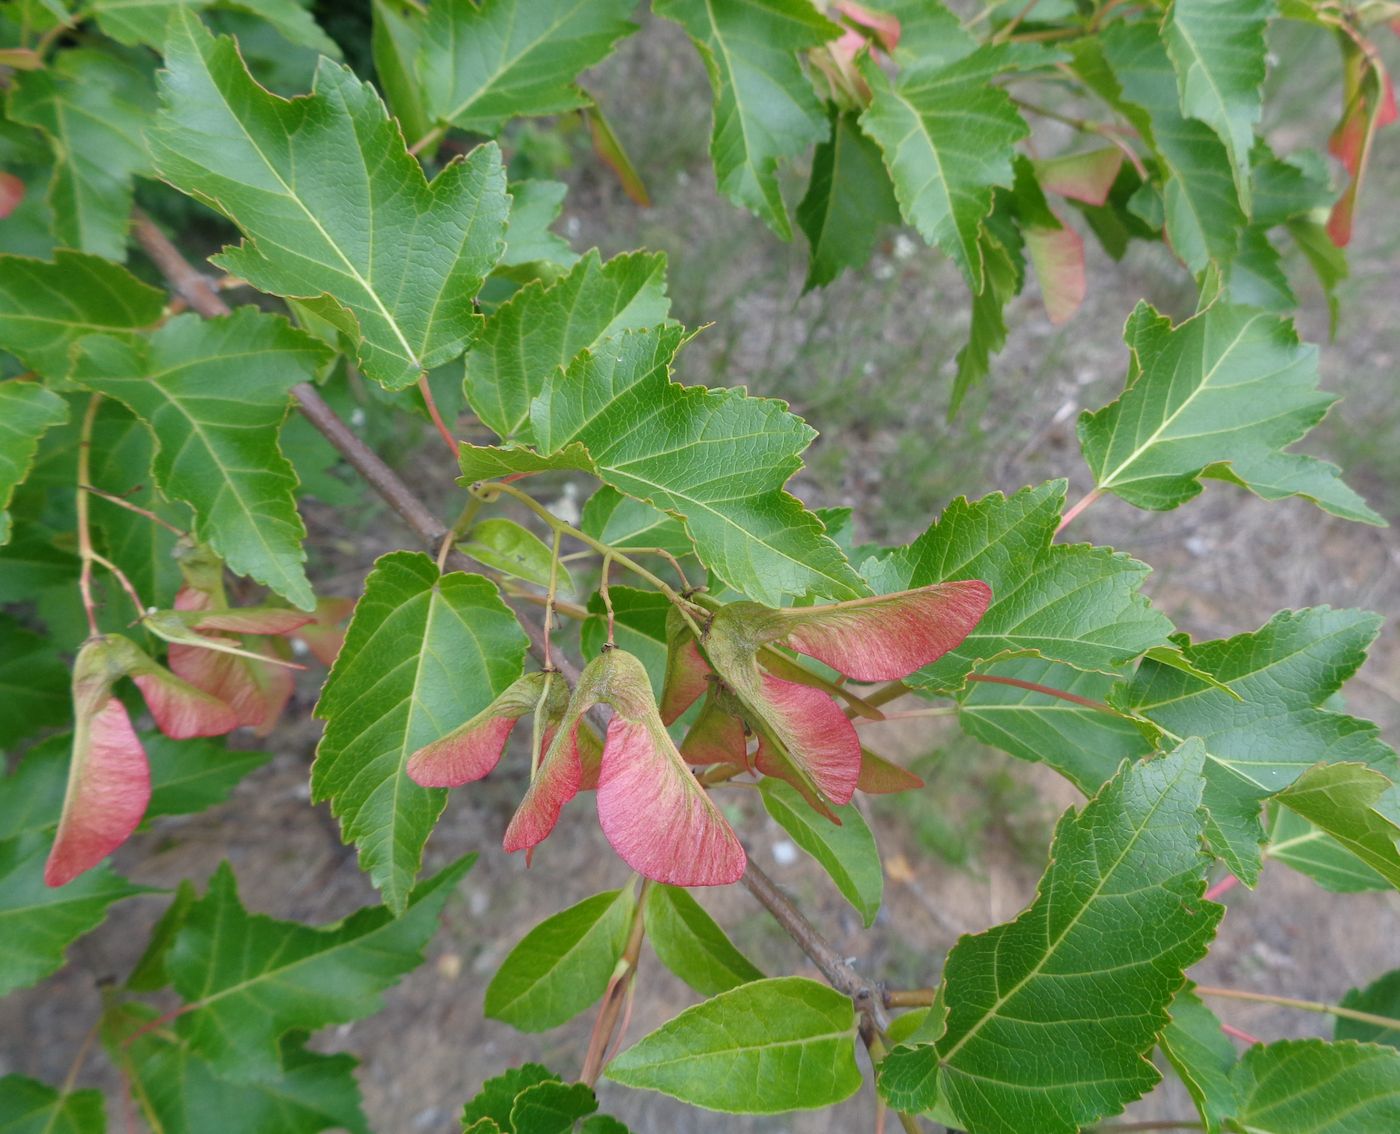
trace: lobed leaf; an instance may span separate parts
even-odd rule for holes
[[[935,1095],[926,1083],[917,1097],[889,1099],[899,1109],[926,1109],[942,1097],[970,1132],[1067,1134],[1114,1113],[1153,1087],[1161,1076],[1146,1057],[1168,1019],[1167,1009],[1184,980],[1184,971],[1204,955],[1224,908],[1202,901],[1206,858],[1200,847],[1203,746],[1193,739],[1166,756],[1126,767],[1078,813],[1068,812],[1058,823],[1049,866],[1030,907],[1013,922],[961,940],[947,958],[943,986],[948,1022],[935,1043],[915,1047],[937,1071]]]
[[[565,277],[551,284],[530,283],[494,311],[466,359],[465,396],[481,420],[502,438],[532,443],[531,405],[549,383],[559,381],[559,373],[586,351],[594,351],[622,332],[665,323],[669,307],[665,279],[666,258],[660,254],[635,253],[618,256],[604,263],[595,250],[582,258]]]
[[[154,325],[161,317],[166,299],[164,292],[143,283],[123,267],[96,256],[59,248],[51,262],[10,255],[0,256],[0,334],[6,349],[52,384],[58,385],[68,376],[71,364],[70,349],[79,338],[92,333],[131,339],[133,332]]]
[[[1276,797],[1279,802],[1327,834],[1359,860],[1384,878],[1396,889],[1400,888],[1400,826],[1376,804],[1395,786],[1389,778],[1377,771],[1358,764],[1333,763],[1315,766],[1302,774]]]
[[[430,118],[476,134],[495,135],[510,118],[558,114],[590,105],[589,97],[575,84],[579,74],[603,60],[619,40],[637,29],[626,17],[636,8],[636,0],[441,0],[430,8],[421,36],[417,70]]]
[[[1320,708],[1358,670],[1379,627],[1379,619],[1367,612],[1319,608],[1279,612],[1256,632],[1182,647],[1188,662],[1213,676],[1214,682],[1203,681],[1180,669],[1147,658],[1118,701],[1175,737],[1201,737],[1206,747],[1204,806],[1208,814],[1206,830],[1212,848],[1238,877],[1252,885],[1258,878],[1263,831],[1259,819],[1260,802],[1289,785],[1314,763],[1349,761],[1375,765],[1393,756],[1371,723]]]
[[[73,942],[102,923],[113,903],[151,891],[146,887],[135,885],[113,873],[107,865],[96,867],[60,888],[47,886],[43,876],[50,838],[33,830],[0,841],[0,995],[34,984],[61,968],[66,951]]]
[[[84,48],[58,52],[51,67],[25,74],[10,97],[9,110],[12,119],[41,129],[49,139],[54,151],[54,172],[47,196],[53,211],[54,234],[62,245],[112,260],[124,260],[136,176],[150,176],[153,171],[144,133],[153,118],[155,100],[149,74],[105,51]]]
[[[1163,188],[1166,232],[1172,248],[1194,274],[1202,272],[1208,264],[1228,265],[1235,255],[1246,218],[1239,200],[1229,154],[1209,124],[1181,113],[1176,75],[1157,28],[1147,21],[1130,22],[1114,22],[1097,39],[1077,41],[1071,48],[1076,69],[1088,85],[1118,109],[1139,130],[1161,160],[1165,173]]]
[[[808,190],[796,210],[797,220],[810,245],[809,265],[805,289],[827,285],[848,268],[857,270],[866,266],[883,226],[900,224],[899,208],[877,144],[861,132],[854,114],[831,110],[831,136],[816,147]]]
[[[1030,132],[1005,90],[988,82],[1004,61],[999,49],[985,48],[951,62],[935,60],[907,68],[892,82],[872,60],[861,61],[861,72],[872,91],[872,102],[859,121],[862,129],[880,145],[904,218],[916,227],[927,242],[937,245],[957,264],[975,294],[983,290],[984,261],[978,238],[984,221],[991,212],[994,186],[1011,186],[1013,146]]]
[[[87,387],[119,400],[151,428],[156,444],[152,470],[165,495],[190,504],[196,515],[196,533],[233,571],[260,581],[304,610],[313,609],[316,601],[303,569],[305,529],[295,506],[296,475],[281,450],[277,436],[290,406],[289,392],[297,383],[311,380],[330,352],[280,318],[246,307],[225,318],[205,319],[191,313],[172,319],[145,339],[125,341],[107,336],[87,336],[80,345],[73,378]]]
[[[749,397],[741,390],[711,390],[672,383],[668,365],[685,338],[681,328],[666,327],[623,334],[595,352],[581,354],[561,377],[545,385],[530,410],[537,449],[461,447],[463,482],[527,471],[569,468],[594,474],[616,489],[683,518],[701,560],[730,585],[769,605],[779,605],[785,596],[807,594],[847,599],[863,592],[861,582],[817,519],[782,487],[801,464],[799,454],[816,434],[780,402]]]
[[[1161,30],[1176,73],[1182,114],[1209,124],[1223,142],[1230,159],[1241,206],[1246,214],[1251,213],[1250,154],[1262,108],[1262,86],[1266,75],[1267,29],[1276,7],[1273,0],[1174,0]]]
[[[791,238],[791,226],[777,176],[779,162],[802,154],[811,145],[826,140],[828,129],[824,114],[796,55],[838,36],[841,29],[817,11],[809,0],[654,0],[654,12],[683,26],[704,60],[713,93],[714,119],[710,150],[720,192],[761,219],[784,241]]]
[[[35,382],[9,380],[0,383],[0,545],[8,543],[11,533],[11,521],[7,509],[15,490],[27,477],[42,437],[48,430],[65,422],[68,417],[68,405],[56,394]]]
[[[411,754],[476,715],[520,675],[527,641],[493,584],[481,577],[456,572],[443,576],[425,554],[400,550],[381,557],[368,577],[339,654],[314,712],[327,723],[312,770],[312,801],[329,800],[346,840],[359,846],[361,864],[393,910],[402,912],[420,865],[423,846],[446,801],[445,790],[418,787],[404,772]]]
[[[381,994],[422,961],[424,948],[437,929],[439,917],[454,889],[476,860],[469,854],[417,886],[397,917],[387,906],[365,907],[341,922],[321,928],[248,913],[240,901],[233,871],[225,862],[214,873],[205,896],[189,908],[165,959],[171,982],[187,1004],[175,1025],[176,1033],[216,1076],[240,1083],[272,1078],[291,1069],[283,1060],[279,1038],[290,1029],[307,1030],[366,1017],[381,1008]]]
[[[149,138],[160,177],[229,217],[243,232],[246,240],[216,257],[218,265],[264,291],[295,299],[349,338],[362,371],[391,390],[414,384],[422,372],[458,358],[480,327],[473,299],[502,252],[509,204],[499,149],[484,145],[428,181],[373,88],[341,66],[322,57],[311,94],[286,101],[254,82],[231,39],[211,36],[193,14],[181,8],[171,19],[162,78],[163,110]]]
[[[861,571],[876,592],[885,593],[950,580],[981,579],[992,588],[993,601],[979,624],[958,647],[908,680],[918,687],[949,692],[959,689],[976,663],[1007,655],[1030,654],[1084,669],[1111,672],[1147,649],[1165,642],[1171,626],[1138,590],[1150,569],[1140,562],[1106,548],[1052,543],[1064,504],[1065,481],[1050,481],[1006,497],[997,492],[971,504],[959,497],[946,508],[941,518],[913,543],[866,560]]]
[[[1321,420],[1336,398],[1319,391],[1316,349],[1300,343],[1290,321],[1254,309],[1218,303],[1175,327],[1144,302],[1131,315],[1124,335],[1133,354],[1124,395],[1103,409],[1082,414],[1078,427],[1081,446],[1098,486],[1144,508],[1166,511],[1202,492],[1202,476],[1230,480],[1269,500],[1297,494],[1344,518],[1382,525],[1384,521],[1341,481],[1337,467],[1314,458],[1284,451]]]

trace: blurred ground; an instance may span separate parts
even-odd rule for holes
[[[702,67],[672,26],[651,22],[590,83],[648,179],[655,207],[638,211],[604,171],[582,157],[572,170],[565,228],[577,248],[668,250],[676,316],[690,326],[713,323],[682,355],[678,378],[786,398],[821,431],[797,488],[812,505],[859,505],[858,538],[898,542],[921,531],[950,498],[1070,476],[1072,500],[1089,486],[1074,437],[1074,417],[1117,396],[1126,362],[1120,327],[1139,296],[1181,315],[1192,296],[1163,250],[1137,246],[1121,265],[1091,252],[1090,300],[1068,328],[1049,328],[1033,286],[1012,306],[1012,339],[954,424],[944,421],[953,356],[964,336],[968,302],[958,273],[933,251],[892,239],[864,274],[803,297],[804,248],[783,248],[756,222],[716,198],[705,152],[709,112]],[[529,873],[499,850],[499,836],[524,784],[512,773],[456,794],[428,849],[430,867],[471,849],[482,852],[424,966],[390,994],[385,1012],[327,1036],[320,1045],[357,1054],[371,1122],[381,1134],[455,1132],[457,1110],[487,1076],[530,1058],[572,1075],[581,1062],[592,1017],[543,1036],[523,1036],[480,1015],[485,981],[516,940],[539,919],[628,877],[603,840],[586,801],[570,809]],[[936,722],[884,724],[875,744],[929,772],[930,787],[908,804],[870,801],[889,871],[886,907],[868,933],[815,866],[774,857],[783,834],[750,805],[744,826],[756,858],[862,968],[900,986],[931,984],[956,936],[1013,917],[1033,895],[1053,818],[1078,797],[1057,777],[965,740]],[[1269,505],[1221,484],[1178,511],[1154,515],[1102,500],[1075,522],[1073,537],[1114,544],[1154,565],[1147,590],[1180,627],[1201,638],[1252,630],[1278,608],[1326,602],[1400,613],[1400,542],[1395,533],[1346,524],[1296,500]],[[276,734],[277,758],[214,814],[164,822],[120,853],[118,865],[141,882],[168,884],[232,858],[248,907],[282,917],[328,922],[374,898],[324,811],[306,806],[306,769],[320,728],[308,720],[315,682],[300,691],[292,714],[302,723]],[[1346,398],[1306,447],[1335,461],[1392,523],[1400,520],[1400,402],[1397,389],[1400,230],[1391,203],[1400,188],[1400,144],[1383,133],[1353,246],[1339,342],[1322,349],[1325,384]],[[1331,1001],[1400,962],[1400,901],[1395,894],[1337,897],[1274,865],[1255,894],[1236,888],[1213,956],[1194,974],[1203,982]],[[41,988],[0,1001],[0,1068],[59,1082],[100,1004],[94,978],[122,974],[140,952],[158,902],[130,902],[72,951],[72,965]],[[603,1104],[641,1133],[871,1130],[873,1102],[868,1091],[834,1112],[748,1120],[693,1111],[602,1084]],[[373,558],[405,538],[380,512],[351,516],[311,503],[312,546],[334,549],[319,572],[328,592],[354,592]],[[1289,67],[1268,127],[1281,148],[1322,144],[1337,101],[1331,55]],[[739,887],[703,894],[703,902],[766,972],[815,972]],[[1379,721],[1392,744],[1400,740],[1400,647],[1390,626],[1348,694],[1348,710]],[[694,998],[646,952],[630,1037],[665,1020]],[[1224,1019],[1265,1039],[1325,1033],[1325,1018],[1217,1002]],[[1324,342],[1327,316],[1320,294],[1300,270],[1304,335]],[[1180,1091],[1164,1091],[1132,1109],[1135,1119],[1188,1117],[1192,1110]],[[424,460],[409,471],[451,511],[449,472]],[[1317,44],[1280,42],[1285,61],[1303,59]],[[109,1076],[98,1058],[83,1077]]]

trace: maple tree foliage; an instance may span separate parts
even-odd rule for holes
[[[352,1057],[307,1044],[313,1032],[370,1016],[423,954],[475,853],[424,876],[425,848],[453,792],[508,771],[525,784],[512,816],[480,837],[551,869],[550,834],[592,804],[622,882],[526,929],[486,982],[484,1013],[525,1032],[546,1032],[597,1006],[595,1026],[575,1082],[538,1063],[489,1070],[459,1116],[471,1134],[626,1134],[594,1093],[600,1078],[720,1113],[768,1114],[838,1105],[873,1082],[878,1116],[984,1134],[1050,1134],[1095,1128],[1175,1073],[1209,1132],[1372,1134],[1400,1128],[1400,978],[1392,971],[1333,1006],[1335,1035],[1237,1045],[1188,973],[1213,946],[1222,885],[1255,885],[1270,858],[1337,892],[1400,889],[1400,763],[1374,727],[1340,700],[1380,628],[1376,615],[1321,606],[1286,611],[1220,640],[1192,641],[1143,590],[1151,566],[1061,530],[1104,494],[1151,513],[1189,507],[1211,480],[1269,501],[1295,496],[1344,521],[1385,523],[1336,467],[1298,448],[1331,407],[1280,246],[1291,241],[1316,273],[1333,315],[1376,141],[1397,117],[1394,87],[1376,43],[1400,5],[1258,0],[945,5],[939,0],[653,0],[648,23],[635,0],[372,0],[362,27],[299,0],[14,0],[0,11],[0,715],[0,994],[43,982],[119,902],[164,903],[140,961],[108,990],[93,1032],[128,1096],[120,1111],[159,1130],[369,1131]],[[578,250],[554,229],[567,187],[517,174],[520,120],[585,124],[598,161],[641,204],[646,180],[586,79],[624,42],[666,23],[693,52],[713,99],[709,151],[716,190],[777,240],[806,240],[808,290],[863,272],[893,228],[954,263],[971,313],[947,398],[950,414],[996,364],[1011,302],[1034,280],[1048,321],[1069,323],[1091,287],[1085,241],[1120,259],[1133,239],[1163,245],[1198,300],[1183,318],[1127,306],[1122,392],[1077,422],[1088,495],[1069,507],[1066,478],[990,494],[971,483],[904,546],[857,546],[847,512],[810,508],[792,486],[818,429],[780,401],[700,381],[671,308],[664,254]],[[862,742],[865,722],[936,713],[986,743],[1063,775],[1086,799],[1059,819],[1037,893],[1019,914],[921,962],[929,987],[895,991],[842,957],[748,854],[762,815],[782,828],[869,928],[883,910],[885,867],[861,797],[923,790],[919,777]],[[321,683],[309,806],[327,805],[379,899],[331,926],[279,920],[246,909],[232,864],[163,892],[128,879],[144,824],[219,805],[270,757],[227,737],[276,735],[306,669]],[[1277,153],[1262,132],[1271,32],[1285,21],[1338,46],[1342,108],[1325,149]],[[355,508],[375,492],[406,525],[357,586],[332,594],[301,500]],[[62,1083],[0,1076],[0,1131],[105,1131],[108,1102],[85,1082],[86,1044]],[[794,939],[821,977],[763,973],[705,908],[703,889],[742,884]],[[698,999],[619,1052],[644,943]],[[447,525],[396,472],[389,436],[417,438],[457,483]],[[227,247],[195,266],[135,201],[175,226],[223,225]],[[573,520],[544,506],[537,485],[564,481],[589,495]]]

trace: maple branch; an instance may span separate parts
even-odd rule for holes
[[[430,548],[439,545],[449,530],[416,495],[346,424],[309,383],[300,383],[291,390],[301,411],[328,441]],[[889,1025],[883,1002],[874,985],[861,976],[826,940],[751,860],[741,881],[809,957],[833,987],[851,997],[870,1028],[882,1031]],[[135,210],[133,232],[144,251],[191,308],[208,318],[231,314],[231,309],[175,246],[142,211]],[[542,661],[546,657],[543,627],[517,609],[517,617],[530,642],[531,654]],[[551,663],[572,684],[576,684],[581,672],[568,658],[556,656]],[[525,499],[525,495],[495,481],[488,487]],[[597,714],[589,712],[596,724]]]
[[[929,1007],[935,1002],[936,990],[932,988],[903,989],[885,989],[882,994],[884,1005],[893,1008],[900,1007],[904,1008]]]
[[[882,998],[875,985],[860,974],[820,933],[749,856],[747,869],[741,880],[745,887],[791,937],[814,964],[832,987],[850,997],[869,1028],[880,1032],[887,1031],[889,1024]]]

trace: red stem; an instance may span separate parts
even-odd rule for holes
[[[1103,495],[1101,489],[1096,487],[1087,494],[1065,512],[1056,530],[1056,536],[1063,530],[1082,512]]]
[[[1096,711],[1120,717],[1124,715],[1107,704],[1038,683],[1000,676],[979,674],[968,675],[967,681],[1008,685],[1075,703]]]
[[[440,436],[444,439],[455,461],[458,454],[458,444],[440,413],[426,375],[421,375],[418,381],[417,387],[423,399],[431,419]]]
[[[1204,895],[1205,900],[1215,901],[1222,895],[1226,893],[1239,884],[1239,879],[1232,874],[1228,874],[1208,888]]]
[[[1262,1040],[1243,1030],[1223,1022],[1220,1025],[1222,1031],[1227,1035],[1231,1036],[1251,1045],[1262,1044]]]

